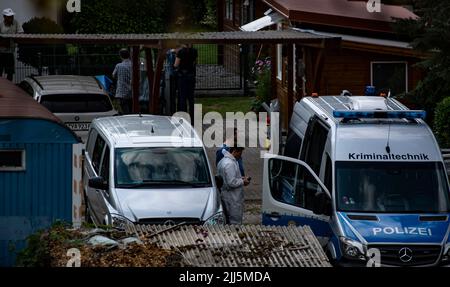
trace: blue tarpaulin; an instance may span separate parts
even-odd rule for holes
[[[95,76],[95,77],[103,87],[108,93],[110,95],[112,95],[111,88],[111,84],[112,86],[113,82],[110,78],[105,75],[97,75],[99,76]]]

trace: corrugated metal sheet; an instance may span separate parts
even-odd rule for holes
[[[230,44],[249,43],[309,43],[313,42],[318,43],[325,39],[334,39],[326,36],[317,35],[290,30],[286,30],[278,31],[273,30],[267,31],[246,32],[242,31],[224,32],[176,33],[152,34],[16,34],[0,35],[0,39],[12,39],[18,43],[75,43],[79,44],[88,43],[99,43],[110,44],[117,43],[138,44],[157,45],[162,41],[184,41],[192,43],[226,43]]]
[[[14,264],[15,258],[15,253],[25,246],[25,238],[37,230],[48,227],[56,220],[72,221],[72,147],[76,140],[71,133],[56,131],[64,128],[58,124],[53,122],[37,120],[0,120],[0,134],[12,132],[10,142],[0,141],[0,149],[25,149],[26,165],[26,170],[18,172],[0,171],[0,266],[9,266]],[[14,126],[14,130],[9,130],[10,126]],[[24,141],[14,141],[14,139],[21,139]],[[28,141],[24,139],[29,135]]]
[[[331,267],[329,261],[316,237],[308,226],[301,227],[291,226],[254,226],[250,225],[234,226],[190,226],[186,225],[173,227],[161,226],[130,225],[126,228],[128,233],[133,234],[137,233],[163,248],[178,251],[183,258],[184,266],[207,267]]]

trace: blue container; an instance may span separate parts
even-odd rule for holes
[[[50,227],[53,222],[60,220],[70,223],[72,219],[73,181],[73,156],[74,144],[80,143],[78,137],[58,120],[55,116],[10,82],[0,78],[0,266],[14,266],[16,259],[16,254],[26,246],[26,238],[33,233],[41,229]]]

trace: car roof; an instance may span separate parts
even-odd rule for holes
[[[397,111],[405,111],[409,109],[394,99],[374,96],[321,96],[319,97],[306,97],[305,100],[317,108],[325,115],[337,124],[342,122],[340,118],[334,118],[333,112],[338,110],[343,111],[371,110],[376,111],[376,110]],[[373,119],[360,119],[359,121],[368,123],[373,122]],[[393,122],[405,122],[401,118]],[[388,121],[392,123],[392,119]]]
[[[97,94],[101,93],[104,94],[104,91],[101,86],[94,77],[90,76],[61,75],[51,75],[49,76],[37,76],[29,77],[28,81],[36,83],[40,90],[40,94],[63,94],[88,93]]]
[[[198,147],[203,147],[203,143],[189,122],[182,118],[176,117],[149,115],[129,115],[121,116],[100,118],[94,120],[92,126],[97,128],[110,142],[115,147],[133,147],[138,146],[142,147],[155,146],[171,146]]]

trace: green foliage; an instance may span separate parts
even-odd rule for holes
[[[271,71],[269,70],[264,70],[260,75],[259,73],[258,82],[258,83],[256,87],[255,95],[256,97],[252,105],[252,109],[256,111],[260,111],[261,110],[261,106],[263,103],[267,103],[270,101],[271,83]]]
[[[434,131],[437,138],[441,147],[446,148],[450,148],[450,97],[447,97],[436,106],[435,118],[434,125]]]
[[[253,69],[253,75],[255,78],[255,82],[256,86],[255,95],[256,97],[252,104],[252,110],[257,111],[261,111],[263,103],[269,103],[271,99],[271,62],[269,57],[264,60],[257,60]]]
[[[217,1],[215,0],[204,0],[205,2],[206,12],[201,22],[201,24],[202,24],[209,27],[213,29],[217,29],[217,23],[218,25],[217,18]]]
[[[22,25],[23,29],[25,33],[32,34],[44,34],[42,33],[59,34],[64,33],[64,31],[62,27],[55,22],[50,19],[44,17],[40,18],[35,17]]]
[[[55,222],[50,230],[41,230],[31,235],[27,239],[27,247],[18,253],[16,265],[20,267],[46,267],[50,266],[50,241],[63,241],[69,239],[69,234],[66,229],[69,225],[65,223],[61,222]]]
[[[67,53],[65,45],[41,45],[41,46],[21,44],[19,45],[18,56],[19,60],[26,64],[30,65],[35,68],[39,68],[42,66],[64,66],[67,62]],[[62,27],[53,21],[47,18],[32,18],[31,20],[23,24],[24,33],[31,34],[42,34],[46,33],[51,34],[60,34],[65,32]],[[47,57],[47,55],[59,55],[55,57]]]
[[[129,1],[119,0],[83,0],[82,9],[80,13],[76,13],[71,22],[72,29],[78,33],[115,33],[119,34],[140,33],[159,33],[165,31],[165,26],[164,19],[166,19],[168,8],[166,0],[133,0]]]
[[[434,111],[437,103],[441,101],[450,94],[450,24],[449,20],[450,12],[450,1],[432,0],[420,0],[415,3],[418,10],[416,11],[422,17],[417,20],[401,20],[397,21],[395,28],[400,35],[408,37],[412,40],[412,46],[417,50],[430,53],[430,57],[418,64],[418,66],[425,70],[426,76],[418,85],[413,92],[405,96],[406,100],[414,105],[425,109],[431,117],[427,120],[431,123],[433,120]]]

